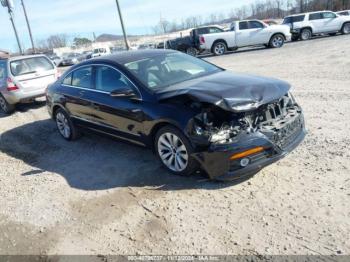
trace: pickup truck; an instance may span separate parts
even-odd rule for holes
[[[207,34],[219,33],[224,32],[224,29],[218,26],[208,26],[204,27],[201,27],[193,29],[190,33],[190,36],[182,37],[167,41],[166,46],[166,48],[175,50],[187,53],[188,54],[193,56],[197,56],[202,50],[200,50],[200,44],[199,39],[200,35]]]
[[[222,55],[231,50],[235,50],[242,47],[260,45],[264,45],[267,47],[277,48],[282,47],[285,41],[290,41],[291,37],[290,28],[285,25],[274,25],[270,26],[259,20],[246,20],[242,21],[236,21],[231,24],[231,29],[230,31],[213,34],[204,34],[200,36],[200,49],[209,51],[216,55]]]
[[[299,14],[294,15],[284,18],[283,24],[288,25],[290,28],[292,35],[292,40],[296,41],[299,39],[304,40],[308,40],[312,38],[312,36],[324,34],[335,35],[339,32],[343,34],[350,34],[350,16],[341,16],[331,11],[322,11],[318,12]]]

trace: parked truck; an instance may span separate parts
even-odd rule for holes
[[[167,41],[166,46],[166,48],[175,50],[183,52],[193,56],[197,56],[202,51],[200,48],[200,43],[199,39],[200,35],[209,34],[220,33],[225,32],[223,28],[219,26],[204,26],[206,27],[201,27],[193,29],[191,31],[189,36],[177,38],[172,40]]]
[[[291,37],[290,28],[285,25],[274,25],[270,26],[259,20],[246,20],[242,21],[236,21],[232,23],[230,31],[223,32],[212,34],[204,34],[199,37],[200,43],[200,50],[206,50],[211,52],[216,55],[222,55],[231,50],[235,50],[242,47],[260,45],[264,45],[267,47],[278,48],[283,46],[285,41],[290,41]]]

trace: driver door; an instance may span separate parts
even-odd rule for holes
[[[116,136],[137,141],[141,141],[141,134],[143,130],[142,122],[144,117],[142,105],[141,95],[133,83],[122,73],[113,67],[101,65],[101,66],[94,66],[94,73],[95,89],[86,94],[86,99],[90,101],[90,109],[92,122],[99,130]],[[115,92],[119,90],[132,90],[135,95],[132,97],[119,97],[111,96],[111,91]]]

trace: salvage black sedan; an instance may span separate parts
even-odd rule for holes
[[[47,103],[49,112],[56,122],[60,134],[67,140],[77,139],[81,127],[89,129],[152,148],[164,166],[171,172],[182,175],[188,175],[199,169],[204,170],[211,179],[229,180],[253,173],[283,157],[297,146],[305,137],[305,130],[302,110],[289,91],[290,87],[286,82],[268,78],[232,73],[202,60],[175,51],[155,50],[126,52],[87,61],[72,67],[55,83],[47,89]]]

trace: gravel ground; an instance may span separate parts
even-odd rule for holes
[[[304,109],[309,135],[300,147],[281,161],[266,168],[250,179],[236,183],[224,183],[210,182],[199,176],[184,178],[170,175],[162,168],[151,151],[93,134],[87,134],[78,141],[70,143],[61,139],[53,123],[49,118],[43,101],[20,106],[17,112],[11,116],[0,115],[0,233],[0,254],[237,254],[350,254],[350,189],[350,114],[350,36],[338,36],[321,38],[306,42],[291,43],[280,49],[247,50],[221,57],[209,57],[208,60],[230,70],[274,77],[286,80],[292,84],[295,96]]]

